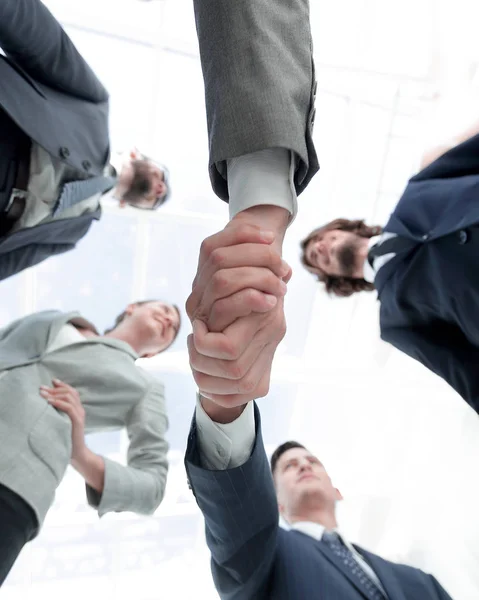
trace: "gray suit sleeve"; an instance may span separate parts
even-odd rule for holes
[[[279,523],[278,507],[272,478],[261,435],[259,410],[255,406],[256,440],[250,459],[240,467],[224,470],[209,470],[201,468],[201,459],[197,442],[196,424],[194,419],[189,437],[185,463],[190,485],[205,519],[207,543],[211,553],[212,572],[216,587],[222,600],[240,600],[256,598],[264,598],[275,554]]]
[[[266,149],[280,147],[294,152],[298,162],[295,177],[295,186],[298,194],[303,191],[319,167],[312,139],[316,86],[313,62],[308,0],[244,0],[238,1],[212,0],[194,0],[196,23],[205,88],[210,156],[210,175],[214,190],[221,199],[228,200],[225,163],[228,159]]]
[[[0,45],[6,55],[22,68],[30,77],[39,82],[69,95],[95,103],[103,102],[108,99],[108,93],[81,55],[56,19],[40,0],[0,0]]]
[[[89,504],[97,509],[100,517],[108,512],[132,511],[141,514],[152,514],[159,506],[164,496],[168,467],[167,456],[168,446],[165,436],[168,425],[164,397],[163,386],[155,381],[146,395],[130,412],[126,425],[130,442],[127,459],[127,467],[105,458],[105,478],[103,494],[98,493],[87,485],[87,496]]]

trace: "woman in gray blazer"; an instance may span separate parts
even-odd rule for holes
[[[78,313],[40,312],[16,321],[0,330],[0,586],[24,545],[37,535],[69,463],[85,478],[87,501],[101,516],[108,512],[132,511],[141,514],[152,514],[162,501],[166,484],[168,447],[165,438],[167,423],[163,386],[158,380],[135,365],[138,357],[151,357],[167,349],[177,336],[181,315],[175,306],[158,301],[133,303],[118,317],[113,328],[102,335]],[[126,467],[96,454],[85,445],[85,433],[116,430],[126,427],[130,441]]]

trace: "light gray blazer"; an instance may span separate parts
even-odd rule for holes
[[[63,313],[56,311],[46,311],[27,316],[0,330],[0,482],[20,495],[34,510],[41,524],[54,499],[55,491],[64,476],[71,454],[71,424],[68,416],[54,409],[39,393],[40,384],[51,386],[52,378],[57,377],[77,389],[86,412],[86,432],[112,431],[126,427],[130,441],[126,467],[105,458],[105,485],[101,495],[87,486],[87,497],[90,505],[96,508],[100,516],[111,511],[131,511],[143,514],[152,514],[163,499],[167,475],[167,445],[165,434],[168,425],[162,384],[134,364],[138,357],[128,344],[111,338],[92,338],[49,353],[45,352],[63,325],[69,322],[84,321],[78,313]]]

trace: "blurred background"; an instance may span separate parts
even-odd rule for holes
[[[441,379],[379,340],[378,307],[374,293],[343,300],[330,300],[300,266],[298,241],[314,227],[335,217],[364,218],[371,224],[384,224],[426,147],[443,140],[479,117],[479,47],[477,43],[478,4],[472,0],[334,0],[311,0],[311,14],[318,82],[315,139],[322,169],[300,199],[300,211],[286,238],[285,258],[295,269],[286,302],[288,334],[277,352],[270,395],[260,402],[268,451],[287,439],[298,439],[319,455],[345,498],[339,510],[341,528],[350,539],[387,558],[411,564],[434,573],[456,600],[479,599],[479,535],[478,502],[479,418]],[[145,298],[165,299],[183,306],[192,284],[200,241],[225,226],[228,208],[211,192],[207,170],[208,152],[203,86],[191,0],[46,0],[49,6],[111,93],[111,148],[117,152],[136,146],[170,167],[173,194],[171,200],[154,215],[106,204],[103,216],[73,252],[57,257],[1,283],[0,326],[28,313],[44,309],[79,310],[101,330],[107,327],[128,302]],[[101,519],[86,504],[82,479],[69,470],[39,538],[25,549],[2,590],[2,600],[102,598],[148,600],[158,599],[217,598],[210,576],[202,519],[187,484],[182,459],[195,399],[195,385],[189,371],[185,340],[190,328],[186,323],[170,351],[140,365],[165,382],[170,420],[170,473],[165,501],[153,517],[144,518],[128,513],[108,515]],[[91,449],[123,462],[128,440],[119,432],[90,437]]]

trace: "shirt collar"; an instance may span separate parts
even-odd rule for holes
[[[315,522],[303,521],[299,522],[295,522],[291,527],[291,529],[299,531],[303,533],[312,537],[317,540],[321,540],[326,529],[323,525]],[[339,534],[339,530],[336,529],[332,530]]]

